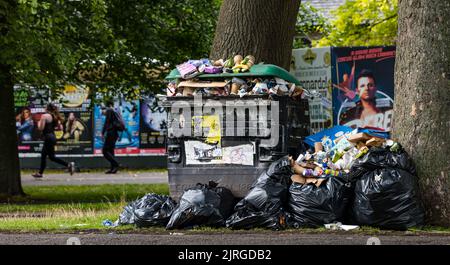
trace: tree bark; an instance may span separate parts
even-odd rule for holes
[[[0,62],[0,148],[0,198],[6,196],[23,195],[20,176],[20,166],[18,154],[18,141],[16,131],[15,123],[13,82],[12,70],[10,65],[2,60]],[[0,14],[0,38],[4,38],[8,34],[12,16],[17,7],[17,3],[14,1],[6,1],[2,7],[8,11]]]
[[[300,4],[300,0],[224,0],[221,7],[210,57],[215,60],[221,58],[225,59],[237,54],[241,54],[242,56],[251,55],[255,56],[256,63],[262,62],[277,65],[289,70],[296,19]]]
[[[18,154],[18,144],[15,124],[14,101],[13,83],[11,75],[11,70],[9,66],[0,63],[0,115],[1,113],[0,122],[0,141],[1,145],[0,150],[0,197],[6,196],[7,197],[15,195],[23,195],[20,176],[20,166]]]
[[[393,135],[394,139],[401,143],[412,157],[416,164],[419,180],[419,186],[426,213],[426,223],[434,225],[450,226],[450,180],[449,176],[450,168],[450,100],[450,2],[439,0],[419,0],[413,1],[399,0],[398,36],[395,71],[395,93]]]

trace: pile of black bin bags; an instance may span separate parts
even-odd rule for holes
[[[173,199],[166,195],[148,194],[126,206],[120,215],[117,223],[120,225],[129,224],[134,224],[138,227],[164,226],[168,229],[176,229],[193,227],[202,225],[216,227],[225,226],[225,221],[231,214],[235,203],[235,199],[230,190],[222,187],[217,187],[217,183],[211,182],[208,184],[197,184],[195,187],[187,189],[182,195],[178,204]]]
[[[234,229],[247,229],[259,227],[277,230],[289,227],[318,227],[328,223],[339,222],[351,224],[366,225],[389,229],[402,230],[423,225],[424,214],[417,193],[417,178],[414,166],[406,152],[401,149],[394,152],[383,148],[371,148],[368,154],[355,161],[349,173],[338,177],[330,177],[318,187],[313,184],[304,184],[292,183],[290,178],[293,173],[287,156],[275,161],[255,182],[246,196],[237,203],[230,190],[223,187],[217,187],[217,183],[199,184],[185,191],[181,197],[178,205],[168,196],[149,194],[125,207],[119,219],[119,224],[134,224],[139,227],[150,226],[164,226],[168,229],[177,229],[199,226],[226,227]]]
[[[417,176],[413,162],[401,147],[397,151],[392,151],[388,148],[380,148],[372,147],[366,155],[355,161],[349,173],[339,177],[329,177],[325,183],[318,187],[312,184],[305,185],[294,183],[290,186],[289,193],[288,209],[291,219],[289,223],[295,227],[317,227],[327,223],[340,222],[350,224],[373,226],[385,229],[404,230],[409,228],[422,226],[424,221],[424,212],[418,194]]]
[[[211,182],[208,185],[198,184],[194,187],[186,190],[181,197],[178,207],[174,210],[170,219],[166,227],[168,229],[176,229],[199,226],[206,226],[217,227],[224,226],[227,218],[231,214],[235,203],[235,199],[230,190],[223,187],[217,187],[217,183]]]
[[[130,224],[134,224],[138,227],[165,226],[168,222],[176,206],[176,202],[173,199],[166,195],[161,195],[150,193],[139,199],[125,206],[123,212],[120,214],[118,222],[119,225]]]
[[[351,183],[344,180],[340,177],[330,177],[321,186],[317,187],[313,184],[306,184],[292,183],[289,189],[289,194],[288,209],[291,218],[289,221],[290,225],[296,228],[299,227],[316,227],[323,226],[323,224],[331,223],[339,221],[344,223],[346,211],[352,196]]]
[[[362,225],[374,226],[387,229],[402,230],[412,227],[418,227],[423,225],[424,221],[424,213],[422,205],[419,199],[418,190],[417,176],[414,164],[405,151],[401,148],[395,152],[388,149],[372,147],[366,156],[358,160],[353,164],[348,179],[355,180],[354,197],[351,207],[350,221],[357,224]]]
[[[242,200],[238,202],[231,217],[226,221],[226,226],[235,229],[248,229],[256,227],[270,228],[276,230],[286,226],[286,214],[284,210],[287,200],[288,190],[290,183],[290,178],[292,174],[290,163],[287,156],[271,164],[267,171],[261,174],[257,180],[252,186],[248,194]]]

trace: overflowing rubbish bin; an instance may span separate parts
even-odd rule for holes
[[[170,197],[164,196],[147,195],[125,207],[116,224],[134,224],[138,226],[161,225],[170,230],[200,226],[225,227],[233,229],[249,229],[258,227],[276,229],[324,226],[329,229],[351,230],[363,225],[399,230],[422,226],[424,222],[424,213],[418,193],[417,176],[413,163],[400,144],[389,139],[389,133],[374,129],[337,126],[309,135],[308,103],[304,96],[308,93],[299,87],[296,79],[283,69],[273,65],[255,64],[251,55],[214,62],[207,60],[193,60],[180,65],[170,73],[167,94],[162,100],[162,105],[168,109],[168,165]]]
[[[273,162],[286,155],[296,155],[301,138],[310,134],[309,122],[308,103],[298,82],[289,72],[275,65],[263,64],[254,64],[252,56],[216,62],[205,60],[191,60],[178,66],[165,78],[168,80],[167,95],[160,98],[160,104],[168,110],[168,139],[167,144],[169,187],[171,196],[177,201],[185,189],[192,187],[199,183],[214,181],[231,190],[234,196],[241,198],[245,196],[253,183],[269,166]]]

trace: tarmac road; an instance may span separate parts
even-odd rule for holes
[[[67,245],[69,239],[74,237],[79,239],[81,245],[367,245],[369,238],[378,237],[380,245],[450,245],[450,234],[425,234],[391,233],[387,235],[369,235],[345,232],[323,233],[270,232],[241,232],[236,231],[228,233],[200,233],[196,234],[179,232],[132,234],[103,233],[99,234],[92,233],[84,234],[20,234],[0,233],[0,245]],[[373,242],[377,243],[377,239],[372,239],[369,243]]]

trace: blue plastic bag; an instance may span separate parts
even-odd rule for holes
[[[388,132],[381,130],[372,129],[364,128],[358,128],[357,131],[359,133],[365,133],[371,136],[376,137],[387,139],[389,139],[389,132]]]
[[[327,129],[313,135],[311,135],[305,138],[304,142],[309,145],[309,146],[314,147],[314,143],[319,142],[321,142],[324,147],[325,150],[329,150],[334,147],[335,143],[334,140],[338,138],[346,133],[350,132],[353,130],[351,127],[338,125],[328,129]]]

